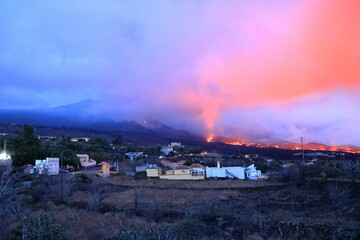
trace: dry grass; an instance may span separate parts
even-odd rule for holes
[[[132,187],[143,187],[166,188],[189,189],[233,189],[266,187],[275,186],[281,186],[285,184],[279,183],[274,183],[266,181],[235,180],[230,179],[222,180],[213,179],[199,180],[198,181],[192,180],[162,180],[154,178],[148,179],[135,179],[123,176],[114,176],[106,180],[111,183],[119,186]]]
[[[265,222],[294,221],[309,224],[327,224],[331,226],[336,226],[336,222],[343,222],[347,218],[338,211],[329,210],[329,205],[322,204],[323,193],[294,185],[275,184],[270,182],[262,181],[220,180],[190,181],[171,181],[156,179],[136,179],[120,176],[116,176],[106,179],[94,177],[91,184],[78,183],[64,205],[56,205],[51,201],[44,199],[32,209],[32,214],[40,208],[52,214],[58,223],[65,227],[69,239],[82,239],[89,240],[106,238],[114,235],[121,229],[134,228],[142,230],[164,226],[170,226],[176,229],[180,228],[188,234],[196,231],[201,235],[212,236],[211,228],[218,232],[222,232],[222,224],[226,224],[230,227],[226,231],[236,235],[241,226],[253,226],[249,222],[259,219]],[[95,210],[86,207],[95,192],[92,186],[100,184],[106,193],[100,201],[99,207]]]
[[[65,227],[66,231],[64,232],[73,239],[79,239],[88,240],[99,239],[103,237],[111,237],[122,225],[127,224],[126,219],[120,214],[105,214],[97,212],[92,212],[77,208],[67,206],[67,205],[55,205],[51,206],[47,206],[46,211],[51,212],[58,223]]]
[[[103,200],[103,203],[110,206],[114,207],[116,210],[120,211],[125,210],[129,210],[134,209],[134,191],[136,190],[127,190],[120,193],[114,193],[109,196]]]

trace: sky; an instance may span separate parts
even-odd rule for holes
[[[153,118],[172,126],[205,135],[216,135],[253,140],[294,139],[299,137],[328,144],[360,144],[360,6],[360,0],[208,0],[69,0],[55,1],[33,0],[1,0],[0,5],[0,80],[2,97],[0,109],[43,108],[69,104],[89,99],[98,100],[100,104],[94,109],[92,114],[111,118],[115,120]]]

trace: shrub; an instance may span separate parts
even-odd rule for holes
[[[87,176],[87,175],[83,173],[79,173],[75,175],[75,180],[76,182],[85,183],[92,183],[92,179]]]
[[[13,183],[17,180],[17,175],[13,173],[9,169],[4,171],[0,172],[0,223],[1,221],[0,228],[0,238],[4,237],[7,233],[8,229],[8,224],[10,223],[13,216],[20,218],[23,210],[22,207],[19,195],[20,188],[16,188]]]
[[[327,193],[329,199],[333,205],[337,207],[343,205],[347,204],[349,201],[350,193],[349,189],[345,187],[341,187],[337,184],[330,184],[325,187],[326,194]]]
[[[294,217],[291,212],[288,211],[283,209],[279,209],[270,212],[270,217],[272,221],[278,222],[285,221],[289,221],[294,219]]]
[[[106,240],[175,240],[180,239],[173,236],[175,235],[172,229],[168,227],[156,227],[149,229],[145,229],[133,227],[126,227],[128,228],[121,229],[119,233],[118,233],[114,236]]]
[[[32,184],[32,189],[31,194],[34,200],[34,202],[41,200],[50,200],[56,202],[60,202],[67,199],[68,196],[70,196],[72,189],[72,185],[70,181],[64,178],[61,181],[61,176],[48,176],[44,175],[39,177],[39,179],[34,181]]]
[[[342,176],[342,170],[334,166],[330,165],[322,165],[317,164],[308,166],[304,165],[301,165],[299,169],[300,171],[300,176],[305,178],[308,177],[313,177],[330,178]]]
[[[98,211],[100,208],[102,200],[106,197],[106,194],[104,188],[98,183],[94,183],[91,190],[91,195],[87,203],[87,210],[92,211]]]
[[[284,183],[297,181],[301,179],[301,175],[297,166],[295,166],[293,167],[283,168],[278,171],[274,172],[270,175],[270,179],[280,182],[284,182]]]
[[[30,216],[30,217],[24,219],[23,224],[19,228],[17,236],[14,236],[14,239],[29,240],[62,240],[67,239],[63,235],[64,228],[60,225],[55,223],[53,217],[47,213],[42,212]]]

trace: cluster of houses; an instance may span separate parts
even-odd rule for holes
[[[166,179],[171,180],[203,180],[206,178],[225,178],[238,179],[245,180],[243,179],[256,180],[262,178],[261,171],[256,169],[256,167],[252,164],[246,167],[242,167],[238,166],[234,167],[221,167],[220,161],[217,161],[217,167],[206,167],[200,164],[196,163],[189,166],[184,165],[186,161],[182,160],[177,162],[173,162],[166,160],[162,160],[159,167],[157,164],[148,164],[147,166],[146,173],[147,177],[154,178]]]
[[[175,162],[167,160],[161,160],[159,166],[156,164],[148,164],[144,166],[144,169],[135,169],[137,170],[145,171],[147,177],[171,180],[203,180],[206,178],[222,178],[245,179],[255,180],[262,178],[261,171],[256,169],[256,167],[252,164],[246,167],[237,166],[231,167],[222,167],[220,161],[217,161],[217,167],[206,167],[199,163],[195,163],[189,166],[185,166],[186,160],[182,160]],[[35,165],[30,165],[24,166],[24,170],[29,174],[52,175],[56,175],[60,173],[60,159],[48,157],[45,159],[35,160]],[[81,168],[86,169],[92,168],[97,166],[101,166],[101,170],[95,170],[92,172],[104,177],[109,177],[111,173],[117,173],[110,171],[110,164],[106,162],[102,162],[98,164],[86,154],[76,154],[80,161]],[[4,150],[0,155],[0,166],[12,166],[12,159],[6,152],[6,145],[5,143]],[[165,147],[161,150],[163,154],[168,154],[183,146],[180,143],[174,142]],[[144,153],[142,152],[130,152],[126,154],[130,159],[136,159]]]
[[[92,139],[88,137],[74,137],[69,139],[72,142],[88,142]],[[46,141],[52,140],[56,140],[58,138],[55,136],[50,136],[38,135],[38,139]]]
[[[59,174],[60,170],[60,159],[58,158],[54,158],[48,157],[45,159],[39,160],[35,160],[35,164],[34,166],[30,165],[28,167],[27,173],[32,174],[38,174],[43,175],[41,174],[50,175],[55,175]],[[77,154],[78,159],[79,158],[81,167],[84,168],[96,167],[98,165],[96,161],[92,159],[86,154]]]
[[[60,173],[60,165],[59,158],[47,158],[43,160],[36,160],[35,162],[35,166],[33,167],[29,170],[29,174],[52,175],[56,175]],[[84,154],[78,154],[77,156],[79,157],[81,166],[84,168],[88,168],[93,167],[100,166],[100,170],[95,170],[91,172],[94,173],[100,176],[105,177],[109,177],[111,173],[115,173],[110,171],[110,164],[106,162],[102,162],[98,164],[97,164],[95,160],[91,159],[88,155]]]
[[[160,151],[161,151],[162,154],[168,156],[166,155],[170,155],[172,153],[178,152],[176,151],[179,150],[179,149],[185,147],[180,143],[182,142],[173,142],[167,145],[168,146],[163,146]]]
[[[55,158],[48,157],[45,159],[35,160],[35,165],[28,164],[22,167],[24,173],[28,174],[51,175],[58,175],[60,172],[60,158]],[[103,177],[109,177],[111,173],[116,173],[111,171],[110,170],[110,164],[106,162],[102,162],[98,164],[95,160],[91,159],[87,154],[77,154],[78,159],[79,157],[81,168],[89,168],[93,167],[100,166],[100,170],[93,171],[93,173]],[[11,167],[12,165],[12,160],[10,156],[6,152],[6,143],[3,151],[0,155],[0,166]]]

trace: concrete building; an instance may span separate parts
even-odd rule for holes
[[[261,170],[257,170],[255,166],[253,165],[255,164],[252,164],[245,169],[246,178],[250,180],[256,180],[261,177]]]
[[[106,162],[102,162],[97,165],[101,166],[101,172],[97,174],[100,176],[103,177],[109,177],[110,175],[110,164]]]
[[[181,165],[177,165],[176,167],[172,168],[164,169],[159,167],[155,164],[149,164],[148,168],[146,169],[147,177],[157,177],[161,179],[172,180],[204,180],[205,178],[205,167],[200,164],[194,164],[188,167],[189,166]]]
[[[81,167],[86,168],[91,167],[95,167],[96,165],[96,161],[92,159],[86,154],[77,154],[76,156],[79,158]]]
[[[242,179],[257,180],[260,176],[261,178],[261,171],[256,169],[256,168],[253,163],[250,166],[246,167],[221,167],[220,165],[220,161],[217,162],[217,167],[207,167],[206,170],[206,177],[209,178],[233,178]]]
[[[182,147],[184,146],[180,143],[182,142],[172,142],[167,146],[172,147]]]
[[[147,167],[148,169],[148,164],[142,163],[140,164],[135,166],[135,172],[138,173],[146,172]]]
[[[148,168],[146,169],[147,177],[159,177],[160,179],[175,180],[203,180],[206,178],[230,178],[243,179],[256,180],[261,177],[261,171],[256,169],[256,168],[253,164],[247,167],[220,167],[220,161],[217,162],[217,167],[206,167],[206,168],[202,165],[197,163],[189,166],[186,166],[177,162],[176,163],[165,160],[164,168],[160,168],[155,164],[148,165]]]
[[[193,169],[187,166],[183,165],[182,165],[173,169],[167,170],[166,170],[164,174],[160,175],[159,176],[160,179],[175,180],[204,180],[205,178],[205,173],[204,169]]]
[[[55,175],[59,174],[59,158],[49,158],[49,157],[43,160],[35,160],[35,167],[36,171],[38,174]]]
[[[217,165],[217,167],[206,167],[206,177],[209,178],[230,178],[245,179],[245,168],[243,167],[222,167],[221,168],[220,163],[218,160]]]
[[[163,166],[167,168],[175,168],[182,165],[186,163],[186,160],[180,160],[176,162],[174,162],[167,160],[162,160],[161,159],[160,164]]]
[[[147,177],[160,177],[158,176],[162,174],[162,168],[158,167],[158,165],[156,164],[148,164],[146,169],[146,173]]]
[[[38,139],[47,141],[51,140],[55,140],[58,139],[54,136],[40,136],[39,134]]]
[[[171,143],[167,145],[169,146],[163,146],[160,151],[161,151],[161,153],[165,155],[169,155],[172,152],[176,152],[181,148],[186,147],[180,143],[182,142],[171,142]]]
[[[172,152],[174,152],[174,148],[171,146],[165,146],[161,148],[161,153],[165,155],[168,155]]]
[[[143,152],[129,152],[124,155],[128,157],[132,160],[134,160],[143,155]]]
[[[196,163],[194,164],[193,164],[189,166],[191,175],[194,177],[195,176],[203,176],[205,179],[205,167],[203,165]]]
[[[71,138],[70,141],[73,142],[88,142],[92,139],[87,137],[83,137],[81,138]]]

